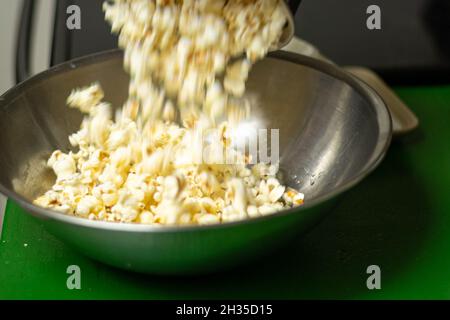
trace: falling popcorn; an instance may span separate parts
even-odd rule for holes
[[[114,0],[104,4],[105,16],[111,25],[112,31],[119,34],[119,46],[124,49],[124,67],[130,74],[129,97],[123,108],[113,114],[112,106],[103,101],[104,94],[99,83],[73,91],[67,101],[69,107],[76,108],[85,114],[80,130],[69,137],[70,143],[78,152],[63,153],[60,149],[53,153],[47,162],[57,176],[53,188],[34,201],[38,205],[67,214],[94,220],[161,225],[215,224],[262,216],[303,204],[304,195],[293,189],[284,187],[277,178],[278,164],[259,163],[250,168],[248,156],[234,148],[228,133],[248,115],[249,105],[244,96],[246,83],[252,64],[266,55],[270,47],[278,41],[286,21],[280,0],[155,0]],[[210,139],[210,152],[204,155],[203,132],[211,130],[221,133]]]

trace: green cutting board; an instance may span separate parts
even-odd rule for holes
[[[413,134],[393,143],[385,160],[373,174],[344,196],[326,219],[308,234],[300,237],[269,257],[224,273],[195,277],[160,277],[130,273],[112,268],[88,259],[47,233],[40,223],[29,216],[12,201],[8,202],[0,249],[0,298],[44,299],[53,298],[72,299],[132,299],[243,298],[332,298],[369,299],[450,298],[450,86],[442,87],[396,88],[397,93],[414,110],[421,122],[421,128]],[[78,265],[81,269],[81,290],[68,290],[66,284],[68,276],[66,270],[69,265]],[[381,290],[368,290],[366,284],[368,276],[366,270],[369,265],[378,265],[381,269]]]

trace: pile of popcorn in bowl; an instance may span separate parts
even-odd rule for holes
[[[119,45],[124,51],[124,67],[130,75],[129,96],[123,107],[114,112],[112,106],[103,100],[104,94],[99,83],[73,90],[66,103],[86,114],[79,131],[68,138],[75,151],[65,152],[55,150],[48,161],[56,176],[56,181],[52,188],[35,200],[35,204],[67,214],[96,220],[157,225],[202,225],[236,221],[271,214],[284,209],[302,205],[304,200],[303,194],[282,184],[278,178],[278,163],[251,163],[251,157],[234,147],[232,130],[250,116],[251,104],[245,96],[245,84],[252,65],[264,57],[279,39],[286,21],[283,4],[278,0],[115,0],[104,3],[105,17],[119,37]],[[204,131],[216,133],[208,138],[211,152],[204,153]]]

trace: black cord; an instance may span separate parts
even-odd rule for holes
[[[72,39],[72,32],[66,28],[66,10],[70,5],[77,4],[74,0],[57,0],[57,3],[55,7],[53,32],[52,43],[50,66],[62,63],[71,59]]]
[[[15,74],[16,78],[16,83],[20,83],[28,78],[30,74],[30,69],[31,61],[30,57],[31,43],[31,34],[33,22],[33,16],[35,5],[35,0],[24,0],[22,9],[17,42],[16,49]]]
[[[291,11],[293,16],[295,17],[296,14],[302,0],[288,0],[288,5]]]

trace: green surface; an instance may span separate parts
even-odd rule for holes
[[[418,116],[421,122],[421,129],[411,135],[393,143],[386,159],[370,177],[344,196],[330,215],[314,230],[267,258],[225,273],[193,278],[157,277],[130,273],[108,267],[84,257],[47,233],[39,223],[21,210],[16,204],[9,201],[0,248],[0,298],[156,298],[160,299],[181,298],[382,298],[450,298],[450,86],[445,87],[398,88],[397,92]],[[369,291],[366,287],[366,267],[373,264],[381,266],[382,290]],[[73,264],[81,267],[82,289],[71,291],[66,288],[66,267]]]

